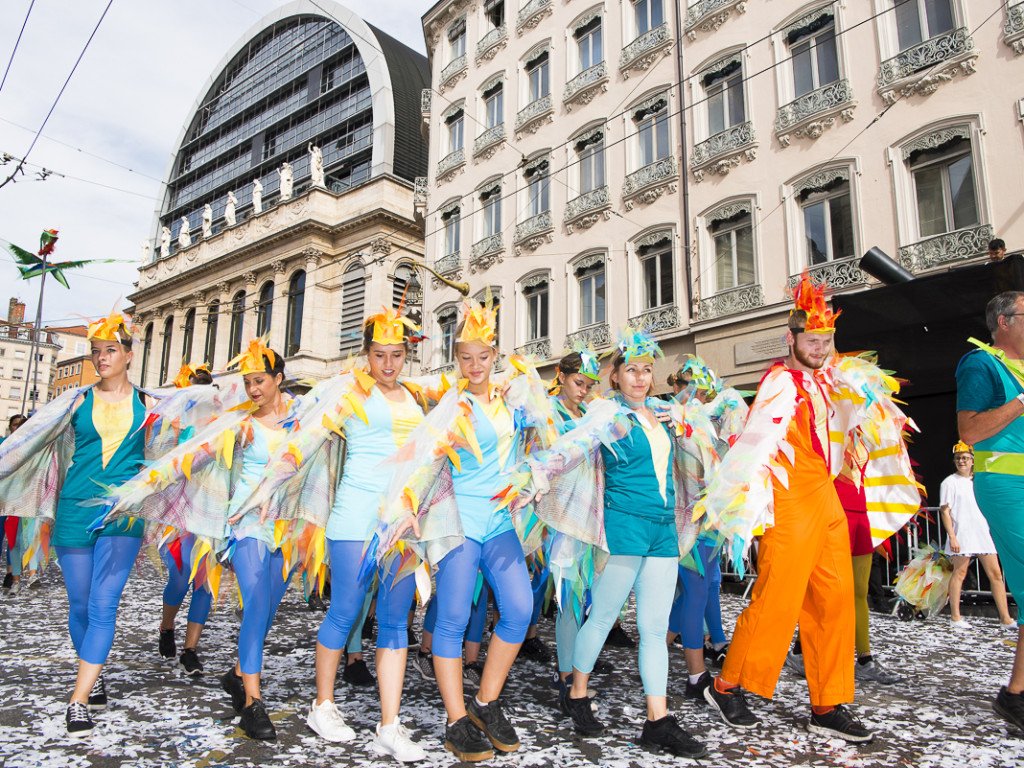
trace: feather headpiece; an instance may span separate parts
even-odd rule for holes
[[[488,296],[484,304],[468,298],[463,303],[462,309],[463,317],[463,327],[458,342],[481,344],[485,346],[494,346],[496,337],[495,330],[497,322],[497,307]]]
[[[87,340],[114,341],[124,344],[131,342],[132,335],[131,330],[131,318],[119,313],[112,313],[111,315],[89,324],[87,328]]]
[[[385,307],[380,313],[368,317],[364,322],[364,327],[373,325],[373,332],[372,341],[382,345],[402,345],[406,340],[406,327],[412,332],[409,341],[413,341],[415,336],[420,329],[413,321],[402,315],[395,309]]]
[[[649,359],[653,362],[656,357],[665,357],[656,341],[646,332],[626,326],[621,335],[616,348],[622,353],[625,362],[629,362],[634,359]]]
[[[721,389],[720,381],[716,373],[699,358],[692,355],[687,355],[688,358],[679,371],[680,374],[689,374],[691,383],[698,389],[709,391],[717,391]]]
[[[258,338],[249,342],[248,348],[229,362],[226,367],[230,368],[236,364],[240,366],[239,371],[242,375],[268,372],[267,365],[274,366],[276,359],[276,355],[270,348],[266,346],[262,338]]]
[[[835,332],[835,324],[840,312],[833,313],[827,301],[826,294],[829,290],[826,284],[817,285],[809,278],[809,274],[805,269],[800,281],[793,290],[794,304],[794,311],[803,310],[807,316],[805,332],[822,334]]]

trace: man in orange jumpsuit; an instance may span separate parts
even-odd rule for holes
[[[747,706],[741,688],[771,699],[795,628],[799,622],[812,711],[807,728],[812,732],[858,742],[870,741],[873,735],[841,705],[854,699],[854,673],[852,662],[855,625],[850,541],[846,517],[833,483],[834,452],[842,450],[842,435],[836,435],[830,373],[835,318],[820,293],[807,289],[818,302],[800,303],[790,316],[786,336],[790,355],[767,372],[751,410],[752,418],[759,408],[780,414],[766,423],[778,425],[778,432],[766,431],[763,439],[789,445],[772,460],[771,484],[773,520],[761,539],[756,580],[750,604],[739,618],[720,676],[705,691],[705,698],[730,727],[753,728],[759,721]]]

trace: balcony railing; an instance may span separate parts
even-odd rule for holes
[[[704,321],[740,313],[763,307],[766,302],[762,286],[758,284],[738,287],[720,292],[706,299],[701,300],[698,309],[696,320]]]
[[[627,175],[623,184],[622,193],[627,210],[632,210],[635,202],[651,203],[667,191],[674,192],[676,188],[675,180],[679,174],[674,156],[669,156],[647,165]]]
[[[796,126],[806,120],[834,114],[849,106],[853,101],[853,92],[848,80],[843,79],[813,90],[782,106],[779,110],[775,124],[776,133],[788,133]]]
[[[574,103],[588,104],[598,92],[599,88],[607,83],[609,78],[607,63],[603,61],[589,68],[574,77],[566,83],[563,94],[563,101],[571,111],[570,105]]]
[[[530,341],[523,345],[516,348],[516,354],[526,357],[527,356],[535,357],[540,360],[547,360],[551,358],[551,344],[550,340],[545,338]]]
[[[484,238],[473,245],[471,250],[470,269],[474,273],[486,270],[494,263],[503,261],[502,255],[505,251],[502,232],[498,232],[493,235]]]
[[[456,271],[461,268],[461,251],[455,251],[435,260],[433,269],[438,272],[445,275]]]
[[[611,345],[612,341],[608,323],[603,322],[583,327],[567,335],[565,341],[566,347],[573,348],[578,343],[596,350],[602,349]]]
[[[668,305],[650,309],[628,320],[629,326],[637,330],[652,333],[657,333],[682,326],[682,316],[678,307],[674,305]]]
[[[465,152],[463,147],[450,153],[440,160],[437,167],[436,176],[439,181],[454,170],[465,163]]]
[[[462,54],[447,65],[443,69],[440,76],[440,87],[442,91],[458,77],[468,66],[468,54]]]
[[[531,217],[516,226],[514,239],[517,244],[540,234],[553,230],[552,215],[550,211],[546,211]]]
[[[432,97],[433,89],[426,88],[421,90],[421,111],[424,115],[428,115],[431,111]]]
[[[691,165],[696,167],[709,163],[719,158],[739,152],[753,145],[755,141],[754,129],[751,122],[746,122],[730,127],[693,146]]]
[[[416,177],[414,183],[414,211],[420,215],[425,215],[428,202],[428,196],[429,186],[427,177]]]
[[[986,224],[930,237],[898,249],[900,264],[911,271],[921,271],[938,266],[968,260],[987,252],[988,242],[994,237],[993,228]]]
[[[688,7],[684,24],[684,28],[688,33],[703,22],[711,22],[702,25],[702,28],[711,29],[717,29],[728,17],[727,9],[738,4],[739,0],[702,0]]]
[[[547,15],[552,13],[553,0],[532,0],[522,7],[517,16],[517,32],[521,34],[524,29],[531,29],[537,26],[542,19]]]
[[[810,266],[808,270],[812,282],[819,285],[826,284],[833,290],[838,290],[863,285],[868,282],[868,275],[858,267],[859,257],[850,257]],[[801,275],[791,275],[787,284],[787,289],[794,289],[801,279]]]
[[[882,62],[877,81],[879,88],[886,88],[898,81],[946,60],[971,53],[975,47],[969,31],[965,26],[932,38],[901,52],[896,56]]]
[[[1003,42],[1013,48],[1015,54],[1020,55],[1024,54],[1024,3],[1018,3],[1007,8],[1007,19],[1003,26]]]
[[[487,129],[474,140],[473,151],[474,157],[481,155],[489,148],[501,142],[506,136],[506,131],[504,122]]]
[[[552,96],[549,94],[533,101],[517,113],[515,124],[515,132],[532,129],[531,133],[536,131],[535,125],[539,127],[539,120],[553,114],[553,109]]]
[[[605,185],[584,193],[574,198],[567,203],[564,215],[564,223],[586,228],[597,221],[598,212],[609,208],[611,204],[609,187]]]
[[[668,47],[672,42],[669,26],[667,22],[641,35],[624,47],[620,55],[619,68],[624,77],[628,77],[628,71],[632,69],[647,70],[654,61],[659,51]]]
[[[506,43],[508,36],[508,29],[506,24],[502,24],[501,26],[490,30],[477,44],[476,51],[476,61],[478,62],[492,59],[502,45]]]

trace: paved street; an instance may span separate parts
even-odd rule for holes
[[[303,719],[313,693],[313,647],[320,614],[310,614],[294,589],[287,594],[267,646],[263,695],[278,727],[278,742],[267,744],[246,740],[216,678],[232,663],[237,621],[230,609],[214,613],[200,649],[209,674],[196,680],[183,678],[156,652],[161,580],[148,561],[129,583],[106,676],[111,708],[97,717],[98,727],[88,742],[72,743],[65,736],[63,715],[74,674],[74,655],[66,630],[66,601],[58,567],[48,569],[40,591],[0,597],[0,763],[4,766],[238,766],[261,765],[332,766],[379,765],[382,761],[367,749],[377,712],[375,691],[338,684],[338,703],[359,735],[354,745],[328,745],[307,729]],[[870,685],[857,690],[856,712],[880,733],[873,744],[858,748],[809,736],[802,726],[807,712],[805,682],[784,671],[773,703],[750,697],[764,724],[754,733],[731,732],[702,706],[682,699],[685,671],[681,651],[671,651],[670,709],[706,741],[710,755],[703,765],[784,766],[1024,766],[1024,734],[1012,733],[992,714],[989,701],[1006,678],[1013,649],[1007,641],[1016,634],[999,628],[995,619],[972,619],[975,629],[956,634],[945,620],[906,623],[883,615],[871,616],[875,652],[889,665],[907,672],[907,683],[887,688]],[[526,661],[515,665],[506,693],[523,745],[519,753],[495,758],[490,764],[530,766],[670,766],[681,761],[649,754],[633,743],[642,723],[642,699],[633,650],[608,649],[617,673],[595,680],[602,719],[611,726],[605,737],[584,742],[574,736],[567,720],[559,715],[546,681],[547,670]],[[436,688],[410,669],[403,710],[404,720],[429,752],[429,765],[453,765],[441,742],[443,717]],[[723,596],[728,631],[743,603],[739,597]],[[542,619],[542,637],[552,641],[552,623]],[[626,628],[635,636],[631,619]]]

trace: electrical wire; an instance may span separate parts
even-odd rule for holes
[[[31,0],[22,25],[12,50],[11,55],[2,79],[0,79],[0,93],[6,81],[12,65],[18,48],[34,5],[35,0]]]

